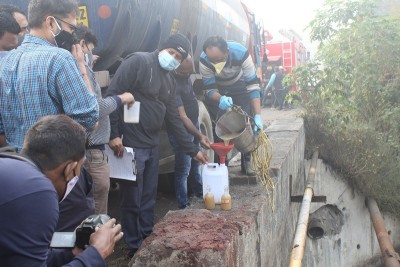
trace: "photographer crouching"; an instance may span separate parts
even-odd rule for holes
[[[84,128],[65,115],[54,115],[44,117],[34,124],[27,132],[21,154],[5,153],[0,154],[0,245],[0,258],[1,266],[46,266],[47,257],[55,258],[60,257],[65,259],[66,255],[54,255],[55,251],[48,249],[59,217],[59,204],[69,193],[79,177],[81,166],[84,160],[86,137],[86,132]],[[105,260],[113,251],[115,243],[123,237],[120,226],[115,219],[109,219],[90,235],[89,244],[85,249],[75,248],[69,251],[74,257],[66,266],[105,266]]]

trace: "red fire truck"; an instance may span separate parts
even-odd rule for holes
[[[273,42],[271,34],[267,31],[264,32],[267,43],[264,50],[262,52],[264,57],[265,52],[268,58],[268,62],[263,66],[263,72],[267,79],[271,75],[275,66],[283,66],[286,73],[290,73],[293,68],[300,65],[306,63],[308,56],[307,51],[304,45],[303,45],[301,37],[293,30],[280,30],[280,33],[286,40],[274,41]]]

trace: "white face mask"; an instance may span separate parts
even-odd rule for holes
[[[68,196],[76,184],[78,182],[79,178],[80,177],[76,176],[72,178],[67,184],[66,192],[65,193],[63,197],[59,202],[60,203]]]

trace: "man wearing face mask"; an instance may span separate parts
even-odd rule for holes
[[[121,202],[121,220],[126,242],[129,248],[128,256],[132,257],[139,247],[144,239],[151,234],[154,223],[154,207],[156,199],[158,178],[159,156],[158,146],[159,142],[159,136],[164,120],[176,137],[178,143],[184,152],[202,163],[207,163],[207,157],[193,143],[187,134],[178,114],[175,96],[175,82],[170,72],[176,69],[187,56],[190,48],[190,43],[186,37],[181,34],[173,34],[161,46],[160,50],[149,53],[140,52],[132,54],[124,60],[112,80],[106,95],[114,95],[122,93],[126,90],[132,93],[137,101],[141,101],[139,124],[123,123],[123,110],[120,109],[110,115],[111,125],[111,140],[109,144],[116,155],[123,156],[123,146],[132,147],[135,152],[137,173],[136,178],[136,183],[126,182],[120,184]]]
[[[254,131],[256,134],[259,129],[263,130],[263,125],[261,117],[260,94],[260,89],[259,80],[256,74],[256,70],[250,55],[246,48],[241,44],[234,42],[226,42],[221,36],[212,36],[205,41],[200,59],[199,69],[202,76],[204,86],[206,90],[206,102],[213,121],[217,121],[217,114],[221,115],[234,104],[239,106],[248,114],[253,116],[255,124]],[[250,154],[242,154],[241,161],[242,172],[252,176],[255,172],[251,169],[250,158]]]
[[[65,115],[55,115],[44,117],[34,124],[27,133],[21,154],[4,153],[0,155],[0,211],[1,215],[0,226],[0,258],[1,266],[46,266],[47,257],[58,258],[64,258],[65,254],[54,255],[55,251],[49,249],[50,242],[57,223],[59,210],[58,205],[68,194],[84,160],[86,133],[84,128]],[[76,248],[69,254],[77,256],[64,266],[105,266],[104,260],[112,253],[116,242],[122,238],[121,225],[115,225],[116,220],[112,219],[90,236],[89,246],[82,252]]]
[[[94,129],[98,120],[98,105],[95,96],[92,91],[85,66],[84,57],[81,46],[74,40],[72,32],[76,27],[77,2],[73,0],[31,0],[28,8],[31,33],[26,35],[22,45],[8,54],[2,61],[0,65],[0,146],[10,145],[21,149],[26,131],[39,119],[45,115],[58,114],[66,114],[90,131]]]
[[[86,26],[81,25],[77,27],[75,33],[76,37],[79,41],[85,55],[86,71],[88,75],[99,105],[99,125],[88,137],[89,146],[86,152],[86,160],[84,164],[85,169],[89,172],[93,179],[95,207],[96,214],[107,214],[108,193],[110,187],[108,158],[105,152],[105,146],[108,142],[110,137],[110,125],[109,114],[111,113],[121,106],[126,104],[130,107],[134,102],[134,98],[132,94],[128,92],[115,96],[110,96],[106,98],[102,98],[102,94],[101,89],[95,78],[95,75],[90,66],[93,64],[93,58],[92,51],[97,44],[97,39],[93,32]]]

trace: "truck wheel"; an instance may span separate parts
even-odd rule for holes
[[[206,108],[203,102],[199,101],[198,100],[199,110],[199,116],[198,120],[200,125],[200,132],[208,137],[208,138],[211,143],[214,141],[213,137],[212,122],[207,109]],[[214,162],[214,151],[210,149],[209,149],[205,151],[209,159],[209,162]]]

